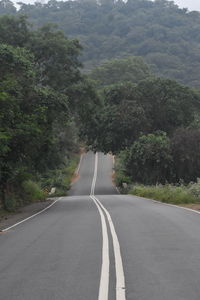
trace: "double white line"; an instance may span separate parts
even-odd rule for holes
[[[94,202],[99,212],[101,219],[103,244],[102,245],[102,262],[100,282],[98,300],[108,300],[109,286],[110,261],[109,254],[109,246],[108,231],[106,221],[106,217],[109,225],[112,238],[114,253],[115,262],[116,280],[116,300],[126,300],[125,291],[125,281],[123,267],[121,254],[119,242],[112,219],[108,211],[94,195],[97,176],[98,162],[98,153],[96,153],[95,158],[95,163],[94,174],[91,188],[90,197]]]

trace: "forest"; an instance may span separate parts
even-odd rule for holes
[[[35,27],[39,27],[47,23],[55,23],[62,29],[69,38],[77,38],[83,47],[81,56],[81,60],[84,64],[84,72],[90,71],[95,67],[112,58],[124,58],[128,56],[141,56],[150,67],[152,72],[158,76],[170,78],[174,79],[181,83],[194,87],[199,88],[200,66],[200,12],[190,12],[185,9],[180,9],[173,1],[161,0],[149,1],[151,0],[130,0],[126,1],[102,0],[92,0],[58,1],[52,0],[45,4],[38,3],[32,4],[27,4],[21,3],[18,12],[10,0],[2,0],[0,3],[0,14],[25,14]]]
[[[197,50],[199,46],[197,34],[191,35],[199,25],[199,14],[178,9],[172,1],[158,0],[153,3],[146,0],[130,0],[126,2],[114,2],[98,3],[91,1],[57,2],[52,0],[46,4],[25,5],[21,3],[18,12],[9,0],[2,0],[0,4],[0,87],[0,203],[5,210],[13,211],[21,205],[47,197],[44,191],[54,186],[65,195],[70,185],[70,178],[76,165],[80,145],[84,144],[85,148],[106,153],[110,152],[117,156],[116,173],[116,184],[121,187],[124,182],[149,185],[168,184],[198,185],[198,200],[200,196],[199,180],[200,172],[200,99],[198,67],[199,61]],[[174,47],[179,63],[169,63],[173,55],[165,53],[170,49],[170,39],[159,40],[159,51],[142,53],[136,51],[142,42],[134,37],[133,41],[124,48],[128,30],[124,25],[125,19],[135,29],[131,22],[141,22],[141,29],[148,18],[154,24],[159,20],[163,27],[179,28],[180,40],[174,38]],[[152,53],[161,62],[157,65],[148,59]],[[116,36],[123,40],[123,46],[119,52],[119,41],[114,45]],[[107,49],[102,41],[103,35],[108,40]],[[138,35],[144,39],[143,43],[149,42],[148,36]],[[182,77],[173,76],[179,68]],[[185,42],[190,26],[191,31],[190,38]],[[154,47],[158,45],[153,36],[151,40]],[[97,52],[90,41],[92,35]],[[186,48],[181,48],[183,36]],[[180,33],[183,28],[183,19],[185,36]],[[167,64],[164,58],[167,54],[169,59]],[[150,19],[150,13],[156,17]],[[99,44],[94,41],[99,38]],[[144,49],[149,49],[146,43]],[[194,47],[197,55],[194,55]]]

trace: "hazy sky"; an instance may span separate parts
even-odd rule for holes
[[[184,7],[189,9],[190,10],[199,10],[200,12],[200,0],[175,0],[173,1],[181,7],[181,8]],[[34,0],[22,0],[20,2],[29,3],[33,3],[36,1]],[[18,2],[20,0],[14,0],[14,2]],[[48,0],[44,1],[47,2],[48,2]],[[40,0],[37,1],[40,2]]]
[[[186,7],[190,9],[188,10],[199,10],[200,12],[200,0],[175,0],[173,1],[181,7]]]

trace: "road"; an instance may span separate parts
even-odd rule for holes
[[[95,154],[89,152],[83,156],[80,168],[80,179],[73,185],[68,197],[63,197],[47,210],[40,214],[0,234],[0,300],[7,300],[123,300],[200,300],[200,215],[174,207],[164,205],[147,199],[126,195],[120,195],[112,183],[112,173],[113,161],[111,155]]]

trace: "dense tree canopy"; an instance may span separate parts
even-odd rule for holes
[[[104,63],[104,64],[100,66],[93,69],[90,75],[93,80],[97,81],[98,87],[102,87],[108,85],[119,83],[127,83],[125,82],[137,83],[142,80],[147,78],[151,75],[148,65],[144,63],[143,59],[140,57],[127,57],[129,58],[119,59],[113,59]]]
[[[75,148],[78,136],[91,148],[105,152],[122,153],[126,174],[135,180],[147,183],[170,181],[174,182],[182,179],[186,181],[195,180],[199,175],[199,157],[196,153],[199,146],[200,94],[198,90],[182,85],[184,83],[199,88],[200,64],[199,46],[200,42],[200,14],[196,12],[189,12],[185,9],[180,9],[171,1],[128,0],[127,2],[117,1],[99,1],[91,0],[59,2],[52,0],[45,4],[21,4],[18,12],[9,0],[1,0],[0,5],[0,14],[10,14],[0,17],[0,102],[1,106],[0,119],[0,186],[4,196],[10,192],[17,178],[24,178],[23,173],[43,173],[48,168],[53,169],[55,165],[61,163],[66,155]],[[90,70],[89,77],[81,73],[82,62],[86,71]],[[44,23],[56,22],[63,32],[54,25]],[[29,24],[28,19],[34,23],[33,27]],[[188,165],[191,157],[193,163]]]
[[[164,0],[160,1],[141,0],[115,1],[98,1],[94,0],[60,1],[52,0],[45,4],[38,3],[32,4],[21,3],[18,13],[10,0],[2,0],[0,3],[0,14],[14,13],[21,14],[26,14],[33,23],[38,27],[49,22],[58,24],[59,28],[63,29],[67,36],[79,39],[84,48],[82,55],[82,60],[85,66],[85,70],[90,70],[100,64],[105,60],[116,58],[122,58],[132,56],[142,56],[151,67],[151,70],[158,75],[173,78],[182,83],[195,87],[200,87],[199,79],[200,73],[200,55],[199,51],[200,37],[200,13],[196,12],[190,12],[185,9],[181,9],[171,1]]]
[[[142,136],[136,141],[133,144],[129,149],[125,151],[125,155],[123,157],[125,166],[127,173],[131,177],[134,182],[141,182],[147,184],[165,183],[167,180],[171,181],[173,177],[172,167],[173,163],[173,159],[171,153],[170,145],[170,141],[164,132],[157,132]]]
[[[182,127],[187,127],[195,121],[200,112],[200,94],[196,91],[190,88],[183,86],[173,80],[150,77],[135,84],[130,82],[124,83],[119,83],[104,87],[101,91],[101,95],[103,99],[103,103],[102,107],[98,112],[98,123],[90,126],[91,130],[89,134],[88,144],[93,144],[95,149],[99,149],[105,152],[111,151],[116,153],[125,148],[130,146],[140,135],[162,130],[171,136],[176,129]]]
[[[8,195],[16,191],[16,184],[23,185],[20,181],[26,178],[26,174],[32,175],[43,174],[46,170],[58,167],[71,152],[76,150],[78,137],[79,119],[83,127],[86,119],[85,110],[92,110],[93,102],[98,104],[97,96],[88,80],[81,74],[79,69],[81,65],[78,58],[81,48],[77,40],[68,40],[62,32],[49,25],[43,27],[35,31],[31,30],[29,25],[24,17],[13,17],[3,16],[0,21],[0,104],[0,198],[7,199]],[[80,97],[80,91],[84,96]]]

